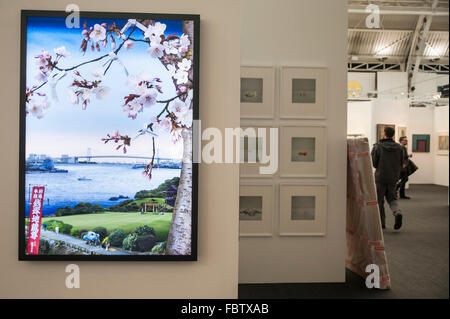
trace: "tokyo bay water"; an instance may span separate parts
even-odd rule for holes
[[[65,173],[33,172],[26,172],[25,183],[25,196],[26,214],[28,217],[29,207],[29,199],[30,189],[34,186],[45,186],[45,191],[43,211],[43,215],[49,215],[53,214],[57,208],[69,206],[72,207],[81,202],[97,203],[104,207],[108,207],[119,203],[126,199],[110,200],[110,197],[127,196],[132,200],[137,191],[144,190],[148,190],[156,188],[167,179],[180,176],[180,169],[154,168],[152,172],[152,180],[143,175],[143,168],[132,169],[133,164],[102,163],[96,164],[55,164],[55,168],[69,171]]]

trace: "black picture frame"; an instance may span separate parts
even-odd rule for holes
[[[25,206],[26,202],[25,181],[25,171],[26,124],[26,72],[27,68],[26,59],[27,52],[26,48],[27,44],[27,17],[67,17],[70,13],[63,11],[21,10],[21,30],[20,53],[20,102],[19,143],[19,214],[18,259],[22,261],[198,261],[198,255],[198,163],[192,162],[192,212],[191,255],[29,255],[25,253]],[[199,120],[199,94],[200,34],[200,15],[196,14],[173,14],[118,12],[96,12],[80,11],[80,21],[84,18],[104,18],[129,19],[174,20],[192,20],[194,23],[194,43],[193,48],[194,52],[193,63],[194,74],[193,83],[194,90],[193,97],[193,120]],[[192,139],[193,149],[198,142],[194,133]]]

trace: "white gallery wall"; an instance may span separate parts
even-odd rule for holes
[[[434,184],[443,185],[449,185],[449,156],[441,155],[434,155]],[[437,146],[437,140],[440,132],[449,132],[449,105],[444,107],[440,107],[435,109],[434,116],[434,152],[436,152]]]
[[[262,238],[240,237],[239,268],[239,283],[309,282],[345,282],[345,272],[346,178],[346,124],[347,118],[346,95],[347,72],[346,63],[347,29],[347,9],[345,0],[283,0],[279,1],[265,0],[243,0],[241,4],[241,66],[275,66],[326,67],[328,72],[328,112],[326,120],[310,121],[291,120],[287,121],[274,120],[273,125],[278,126],[285,123],[299,125],[311,123],[322,124],[327,127],[327,177],[323,179],[281,178],[277,176],[273,179],[252,179],[253,183],[269,182],[275,185],[275,206],[272,237]],[[293,184],[328,184],[326,236],[279,237],[279,183],[287,181]],[[276,97],[275,109],[279,109],[279,101]],[[280,76],[278,70],[275,77],[279,80]],[[287,154],[280,154],[280,159]]]
[[[448,131],[449,122],[448,118],[449,106],[436,107],[430,104],[425,107],[410,107],[410,102],[406,96],[407,88],[407,74],[403,72],[377,72],[377,81],[378,98],[368,101],[348,101],[348,134],[363,134],[368,137],[371,145],[376,142],[376,124],[393,124],[397,126],[406,126],[409,143],[408,149],[410,154],[414,154],[412,159],[420,169],[410,177],[410,184],[435,184],[448,186],[449,165],[448,156],[437,155],[437,131]],[[419,73],[417,78],[415,94],[420,95],[433,95],[437,93],[437,85],[448,84],[448,76],[429,73]],[[430,153],[412,153],[412,134],[431,134]],[[355,77],[354,73],[349,73],[349,79]]]

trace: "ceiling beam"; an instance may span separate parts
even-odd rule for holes
[[[423,26],[424,19],[425,17],[424,15],[420,15],[417,20],[416,25],[414,32],[410,38],[408,44],[406,52],[408,54],[405,60],[405,62],[403,66],[403,70],[411,70],[411,68],[413,61],[413,55],[415,51],[415,44],[418,42],[420,31]]]
[[[413,15],[417,16],[421,15],[442,16],[449,16],[449,12],[447,11],[437,11],[433,12],[429,10],[403,10],[399,9],[391,10],[386,10],[380,9],[380,14],[383,15]],[[358,9],[354,8],[349,8],[347,13],[360,14],[366,14],[366,15],[371,12],[367,12],[365,8]]]
[[[348,60],[355,63],[362,62],[360,63],[367,62],[376,62],[397,63],[406,63],[406,55],[387,55],[382,57],[373,55],[357,54],[348,54]],[[423,55],[419,57],[422,59],[422,64],[426,63],[441,64],[448,64],[449,60],[448,56],[427,56]],[[413,56],[411,65],[414,64],[414,60],[415,56]],[[405,72],[408,69],[404,67]]]
[[[415,56],[415,61],[413,70],[406,68],[406,70],[408,73],[408,92],[410,93],[414,91],[414,87],[417,75],[421,61],[421,56],[422,56],[426,46],[426,42],[430,28],[433,17],[432,15],[427,15],[422,18],[422,24],[418,32],[418,36],[415,44],[413,43],[412,51],[413,51],[410,55],[410,60],[412,60],[412,54],[416,55]],[[434,11],[438,4],[439,0],[433,0],[431,10]]]

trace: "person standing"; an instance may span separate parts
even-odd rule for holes
[[[403,217],[397,203],[396,192],[396,185],[399,179],[401,170],[403,168],[404,160],[404,153],[401,145],[395,142],[393,138],[395,131],[392,127],[386,127],[384,130],[384,137],[374,145],[371,153],[373,166],[375,169],[375,181],[376,185],[378,202],[382,226],[383,230],[385,227],[385,218],[384,199],[385,197],[395,218],[394,230],[400,229],[402,225],[402,219]]]
[[[405,186],[408,181],[408,168],[409,160],[412,156],[412,154],[408,155],[407,147],[408,143],[407,136],[403,136],[399,138],[399,142],[403,149],[403,155],[404,161],[402,169],[400,175],[400,180],[397,185],[397,191],[399,191],[399,197],[402,199],[410,199],[410,197],[406,196],[405,191]]]

